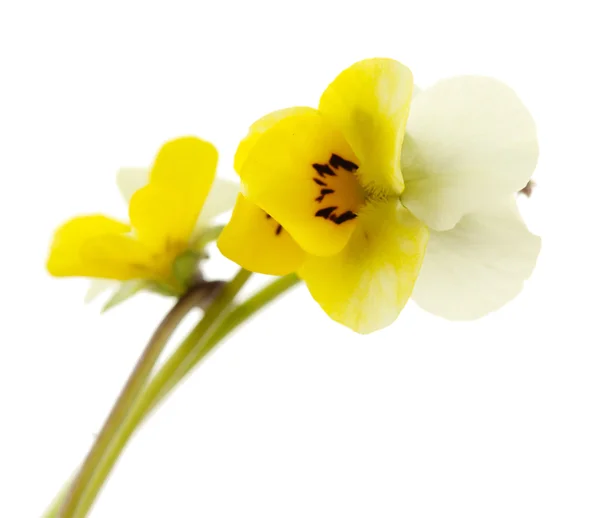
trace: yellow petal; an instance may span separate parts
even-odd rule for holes
[[[399,62],[389,59],[376,58],[358,62],[346,69],[330,84],[321,97],[319,109],[331,119],[343,133],[346,139],[360,160],[361,166],[359,173],[362,183],[375,193],[392,190],[398,193],[402,192],[404,185],[400,167],[400,157],[405,128],[408,117],[413,87],[413,79],[411,71]]]
[[[298,272],[305,281],[313,297],[332,319],[360,333],[368,333],[392,324],[411,295],[424,256],[428,235],[428,229],[397,202],[386,202],[379,205],[369,205],[359,215],[357,228],[349,243],[340,254],[328,258],[308,257]]]
[[[234,169],[239,174],[250,150],[254,147],[260,136],[278,122],[291,115],[313,112],[314,108],[300,107],[292,107],[273,112],[259,119],[250,126],[247,136],[239,144],[234,157]]]
[[[161,280],[170,274],[169,268],[161,268],[161,264],[153,253],[137,240],[131,236],[123,235],[105,235],[93,238],[85,242],[81,250],[81,257],[84,263],[89,266],[90,272],[85,276],[115,279],[119,280],[148,279]]]
[[[183,137],[165,143],[158,153],[150,174],[150,183],[165,185],[183,190],[193,190],[204,199],[209,191],[215,175],[218,157],[217,149],[210,143],[195,137]]]
[[[146,277],[150,257],[148,253],[142,246],[127,235],[131,230],[129,226],[118,221],[99,215],[92,215],[74,218],[63,225],[55,233],[46,267],[51,275],[62,277],[67,276],[80,276],[123,280]]]
[[[132,196],[137,190],[148,184],[150,172],[150,167],[125,167],[118,170],[116,182],[122,196],[127,204],[129,203]]]
[[[171,247],[185,246],[188,242],[215,176],[218,155],[216,149],[209,143],[193,137],[185,137],[168,142],[160,149],[150,174],[149,184],[133,194],[130,203],[130,219],[141,241],[152,250],[159,252]]]
[[[149,184],[136,192],[132,197],[129,208],[130,219],[140,241],[155,253],[177,255],[187,248],[188,241],[195,225],[195,220],[190,213],[190,205],[195,203],[193,196],[185,192],[165,186],[161,187],[154,184]]]
[[[246,196],[280,223],[306,252],[317,255],[326,256],[338,253],[346,244],[356,225],[356,213],[363,203],[362,190],[355,175],[359,165],[354,154],[342,136],[318,111],[305,108],[301,113],[288,116],[275,124],[260,136],[248,154],[240,173]]]
[[[304,259],[305,254],[288,233],[278,222],[253,203],[247,200],[243,195],[239,194],[231,219],[220,235],[217,245],[221,253],[247,270],[264,274],[283,275],[296,271]]]

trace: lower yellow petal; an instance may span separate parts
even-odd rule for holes
[[[327,258],[308,256],[298,273],[305,281],[313,297],[332,319],[360,333],[368,333],[385,327],[395,320],[411,295],[424,256],[428,235],[428,229],[396,201],[368,206],[359,214],[358,225],[348,244],[340,254]]]
[[[162,280],[170,275],[170,263],[163,266],[153,253],[137,240],[131,236],[119,235],[107,235],[97,237],[87,241],[82,248],[81,255],[84,262],[90,269],[89,276],[123,280],[144,279]]]
[[[304,260],[305,254],[288,233],[278,222],[261,209],[239,194],[231,219],[220,235],[217,245],[221,253],[247,270],[259,273],[275,275],[284,275],[296,271]]]
[[[57,277],[76,276],[125,280],[146,277],[151,258],[143,246],[128,235],[131,229],[128,225],[101,215],[90,215],[72,219],[59,228],[55,233],[47,263],[48,272]]]
[[[363,203],[363,193],[355,174],[360,164],[341,134],[318,111],[305,108],[302,112],[287,116],[272,126],[259,137],[245,159],[240,173],[246,196],[278,221],[307,253],[323,256],[336,254],[344,247],[356,225],[356,213]]]
[[[186,137],[167,142],[160,150],[150,173],[149,184],[134,193],[130,202],[130,219],[141,241],[152,250],[161,253],[173,243],[188,243],[215,176],[218,155],[216,149],[209,143],[194,137]]]
[[[400,168],[400,157],[406,124],[408,117],[413,87],[413,77],[411,71],[400,63],[391,59],[376,58],[357,62],[339,74],[322,95],[318,109],[331,119],[342,132],[361,162],[360,177],[362,182],[375,192],[392,190],[399,194],[403,191],[404,184]]]

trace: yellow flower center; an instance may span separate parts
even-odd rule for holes
[[[359,169],[357,164],[336,154],[332,153],[328,163],[312,163],[315,174],[312,181],[319,187],[319,193],[315,200],[319,206],[313,216],[331,221],[338,226],[357,217],[357,211],[364,201],[358,180],[352,175]]]
[[[178,256],[185,252],[188,247],[187,243],[173,240],[167,238],[164,245],[164,250],[156,251],[151,255],[151,261],[150,268],[152,272],[156,277],[156,280],[161,280],[165,282],[171,282],[173,277],[172,269],[173,263]]]

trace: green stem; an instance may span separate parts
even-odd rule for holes
[[[241,324],[250,318],[261,309],[301,281],[294,273],[286,276],[278,278],[244,302],[238,306],[232,311],[209,339],[205,347],[211,349],[223,340]],[[179,379],[174,382],[178,383]]]
[[[198,290],[191,290],[179,300],[161,323],[153,335],[120,394],[101,430],[95,442],[65,495],[59,510],[58,516],[62,518],[70,518],[76,515],[79,500],[92,478],[97,467],[102,460],[120,426],[132,406],[141,393],[159,356],[176,327],[188,312],[197,305]]]
[[[182,355],[187,356],[193,349],[194,345],[204,337],[210,336],[224,317],[228,308],[237,294],[251,275],[251,272],[240,269],[236,276],[228,283],[224,285],[220,292],[205,312],[203,318],[195,327],[174,354],[182,356],[180,352],[184,346],[188,349]],[[86,483],[78,493],[78,500],[68,508],[63,506],[58,518],[80,518],[84,517],[96,498],[106,479],[106,475],[101,475],[99,468],[104,460],[100,458],[100,462],[94,465],[94,469],[86,480]],[[112,450],[114,443],[119,441],[122,431],[118,428],[113,428],[108,448],[104,450],[108,455]],[[137,405],[128,407],[129,415],[124,415],[120,423],[121,429],[126,428],[127,424],[133,420],[131,416],[135,414]],[[70,514],[62,510],[69,509]],[[159,373],[164,370],[165,364]],[[171,358],[167,364],[173,359]]]
[[[224,319],[211,336],[198,342],[193,350],[189,349],[190,344],[189,335],[174,354],[165,364],[151,381],[113,442],[103,462],[99,465],[92,483],[95,489],[88,491],[81,502],[80,508],[84,516],[93,503],[96,496],[130,438],[139,425],[197,364],[219,343],[241,324],[250,318],[261,309],[299,282],[298,278],[294,275],[288,275],[277,279],[230,312]],[[54,518],[49,509],[43,518]],[[188,354],[177,354],[178,350],[186,348]],[[178,362],[185,362],[186,368],[178,368]]]
[[[298,278],[292,274],[275,280],[246,301],[235,308],[230,312],[213,334],[205,336],[201,342],[190,340],[191,335],[187,337],[173,355],[153,378],[143,396],[143,400],[150,400],[148,411],[152,410],[207,354],[238,326],[244,322],[270,302],[299,282]]]
[[[59,492],[55,497],[48,508],[46,510],[42,518],[57,518],[60,507],[63,501],[65,496],[69,490],[72,485],[72,478],[70,478],[64,485]]]

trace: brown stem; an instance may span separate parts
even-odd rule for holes
[[[58,514],[58,518],[70,518],[75,515],[81,495],[92,478],[97,465],[101,462],[106,452],[110,447],[115,430],[119,428],[127,416],[128,412],[143,390],[154,366],[172,334],[183,318],[194,308],[201,304],[206,296],[206,289],[202,285],[192,288],[180,298],[159,325],[138,361],[134,369],[105,422],[94,444],[88,454],[65,496]]]

